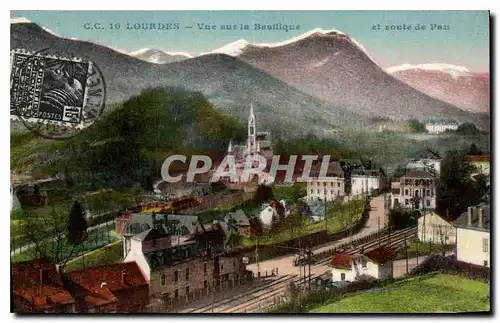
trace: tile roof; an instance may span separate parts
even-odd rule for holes
[[[407,170],[404,177],[419,178],[434,178],[434,176],[429,172],[425,170],[419,169],[410,169],[408,170]]]
[[[351,265],[352,255],[351,255],[347,253],[338,253],[333,256],[331,261],[330,266],[334,268],[349,269],[351,269]]]
[[[389,261],[394,259],[396,256],[396,251],[393,249],[389,248],[385,246],[381,246],[381,247],[371,250],[362,254],[364,256],[370,260],[378,264],[383,264]]]
[[[13,293],[23,298],[29,302],[42,309],[53,307],[55,305],[70,304],[76,302],[68,291],[64,288],[64,284],[55,264],[45,259],[39,259],[12,264],[11,268],[12,270],[12,289]]]
[[[460,215],[453,223],[456,226],[467,228],[483,230],[490,231],[490,205],[486,203],[482,203],[478,205],[473,207],[472,208],[471,226],[468,223],[468,217],[467,210]],[[483,208],[483,226],[481,229],[479,226],[479,209]]]
[[[73,288],[82,290],[86,303],[93,305],[102,305],[116,301],[116,298],[113,294],[113,292],[122,290],[133,287],[148,285],[147,281],[136,262],[126,262],[117,264],[99,267],[93,267],[71,272],[67,274],[67,279],[73,284]]]
[[[243,210],[239,209],[234,212],[229,212],[228,215],[230,217],[236,221],[238,225],[242,225],[245,226],[250,225],[249,220],[247,216],[244,212]]]
[[[145,241],[163,238],[170,236],[165,232],[163,226],[157,226],[159,227],[149,229],[138,234],[134,236],[133,235],[133,239],[140,241]]]

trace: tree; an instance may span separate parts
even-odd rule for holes
[[[77,245],[82,243],[86,237],[87,223],[82,205],[77,201],[75,200],[71,208],[69,216],[67,229],[68,233],[68,239],[72,244]]]
[[[425,125],[416,119],[410,119],[408,122],[409,127],[411,132],[420,133],[425,132]]]
[[[476,205],[480,202],[486,191],[486,181],[480,178],[474,179],[471,178],[471,168],[463,160],[464,154],[455,150],[447,152],[441,163],[441,172],[440,179],[437,184],[436,191],[437,195],[436,206],[436,212],[443,216],[448,213],[452,219],[456,219],[461,214],[465,211],[468,206]]]
[[[256,203],[260,203],[266,201],[267,201],[272,198],[273,198],[273,192],[271,187],[267,185],[262,184],[257,187],[257,188],[253,196],[252,202]]]
[[[262,221],[257,217],[253,217],[249,219],[250,229],[250,234],[252,237],[261,236],[262,236],[264,232],[263,227]]]
[[[473,142],[470,147],[466,154],[469,155],[482,155],[483,153]]]
[[[457,133],[466,135],[477,134],[480,132],[477,128],[473,123],[464,123],[460,125],[459,125],[456,131]]]

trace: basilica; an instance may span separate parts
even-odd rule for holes
[[[267,160],[271,160],[273,156],[273,151],[270,132],[269,131],[261,132],[257,132],[257,124],[252,103],[250,109],[250,114],[248,120],[248,133],[247,137],[246,144],[240,145],[233,145],[232,141],[230,141],[228,149],[228,155],[234,155],[237,162],[240,161],[240,162],[244,161],[247,156],[253,156],[258,154],[263,156]]]

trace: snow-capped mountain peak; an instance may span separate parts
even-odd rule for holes
[[[20,23],[31,23],[31,21],[24,17],[21,17],[17,18],[11,18],[10,21],[11,24]]]
[[[328,30],[320,28],[316,28],[305,33],[289,39],[282,41],[274,43],[257,43],[253,44],[243,39],[238,40],[206,53],[200,55],[219,53],[224,54],[231,56],[237,56],[241,54],[246,48],[250,46],[264,48],[271,48],[283,46],[294,43],[301,40],[305,39],[309,37],[326,37],[330,36],[335,37],[342,37],[349,40],[356,46],[361,50],[373,61],[374,61],[370,56],[364,46],[362,45],[353,38],[342,32],[334,29]]]
[[[225,54],[231,56],[237,56],[241,54],[246,47],[250,45],[251,44],[247,41],[243,39],[238,40],[230,43],[214,50],[207,53],[204,53],[200,55],[209,54]]]
[[[11,24],[24,23],[31,23],[33,22],[24,17],[20,17],[16,18],[11,18],[10,21]],[[40,26],[42,29],[51,34],[57,37],[62,37],[51,30],[43,26]]]
[[[387,73],[392,74],[398,72],[409,70],[423,70],[436,71],[446,73],[450,75],[451,77],[456,78],[462,76],[471,76],[471,71],[466,67],[443,63],[430,63],[428,64],[422,64],[416,65],[406,64],[390,67],[386,69]]]

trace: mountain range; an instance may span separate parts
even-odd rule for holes
[[[62,54],[77,56],[94,61],[102,70],[107,86],[107,104],[121,102],[149,87],[175,86],[201,92],[217,109],[246,120],[251,102],[263,128],[268,128],[275,133],[313,133],[323,135],[335,130],[367,128],[373,117],[389,117],[402,120],[412,118],[422,119],[430,117],[455,119],[460,122],[473,122],[479,127],[485,129],[489,127],[489,118],[487,114],[472,113],[428,95],[397,79],[379,67],[360,44],[345,34],[337,31],[315,30],[291,40],[276,44],[252,44],[242,41],[194,58],[147,49],[127,54],[105,46],[86,41],[62,38],[29,21],[11,23],[11,49],[20,48],[33,51],[49,48]]]
[[[431,96],[452,104],[464,110],[475,112],[480,112],[489,113],[490,107],[490,90],[489,73],[483,73],[473,72],[465,67],[446,64],[426,64],[414,65],[404,64],[386,69],[387,72],[398,79]]]

